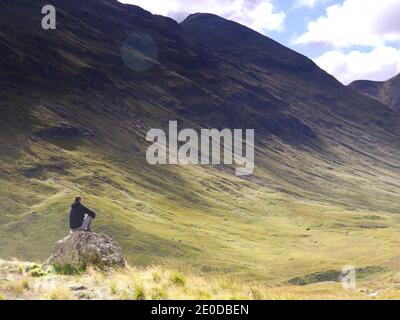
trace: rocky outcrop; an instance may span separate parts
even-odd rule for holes
[[[117,243],[110,237],[106,235],[99,234],[88,232],[72,232],[67,237],[57,242],[53,253],[46,263],[59,269],[84,269],[89,266],[95,266],[101,269],[106,269],[115,267],[120,268],[125,267],[126,263],[121,249]]]
[[[80,128],[72,126],[71,125],[62,123],[57,125],[56,126],[45,129],[37,133],[37,137],[38,136],[42,138],[75,138],[73,137],[82,138],[95,136],[94,135],[93,131],[90,130],[85,128]]]

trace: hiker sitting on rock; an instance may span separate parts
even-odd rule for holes
[[[92,211],[85,207],[81,202],[82,202],[82,198],[81,197],[77,197],[76,196],[75,201],[71,206],[70,217],[70,227],[72,231],[87,231],[91,232],[91,224],[95,218],[96,214]]]

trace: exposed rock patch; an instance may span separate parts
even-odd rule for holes
[[[339,282],[342,280],[343,274],[341,271],[335,270],[326,270],[328,271],[323,271],[294,278],[287,281],[286,283],[290,285],[304,286],[316,283],[325,282]],[[373,274],[384,272],[386,268],[379,266],[369,266],[362,268],[356,268],[356,275],[359,280]]]
[[[45,129],[42,130],[37,133],[38,136],[42,138],[62,138],[81,137],[81,138],[94,136],[94,135],[93,131],[85,128],[80,128],[67,124],[63,123],[52,127]]]

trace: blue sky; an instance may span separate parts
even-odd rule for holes
[[[314,60],[321,67],[345,84],[357,79],[386,80],[400,73],[400,0],[201,0],[119,0],[125,3],[136,4],[153,13],[168,16],[180,22],[190,13],[201,12],[213,13],[238,22],[266,35]]]

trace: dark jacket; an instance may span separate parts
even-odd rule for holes
[[[85,216],[86,214],[92,217],[93,218],[95,218],[95,213],[84,206],[80,203],[76,202],[71,205],[70,218],[70,227],[71,229],[75,229],[81,227]]]

